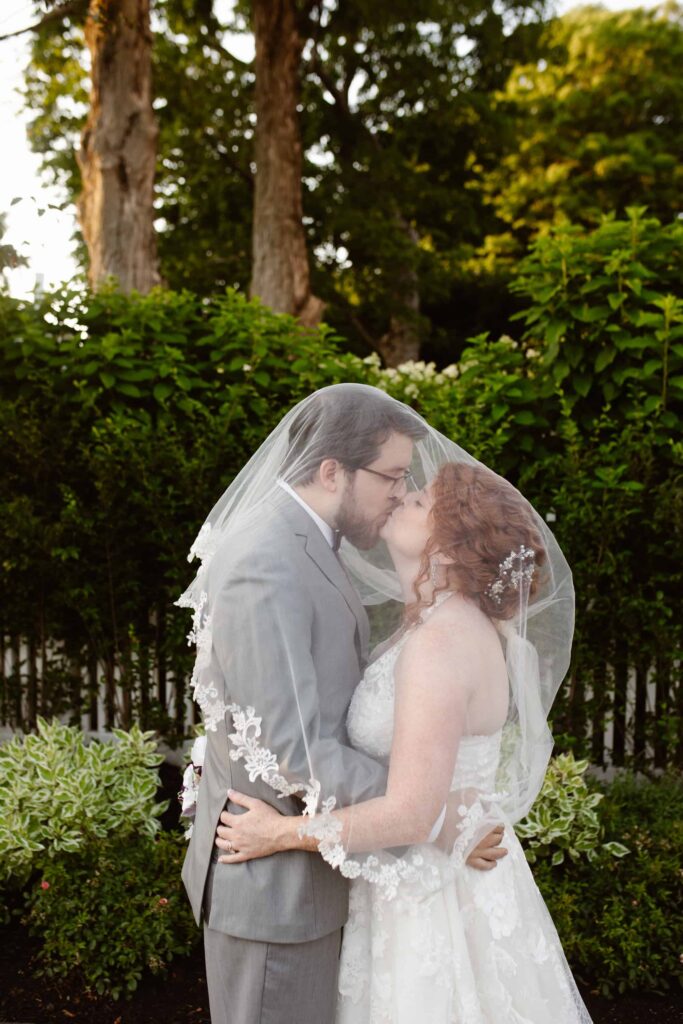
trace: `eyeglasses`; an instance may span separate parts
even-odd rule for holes
[[[359,469],[377,476],[391,482],[393,486],[389,489],[389,493],[398,493],[403,485],[407,491],[411,487],[417,490],[417,485],[411,471],[409,470],[399,476],[392,476],[388,474],[377,471],[368,467],[358,467]]]

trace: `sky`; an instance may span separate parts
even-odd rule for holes
[[[7,227],[3,242],[13,244],[29,261],[29,266],[8,271],[6,275],[11,293],[17,297],[28,298],[37,287],[49,289],[72,277],[78,271],[73,255],[73,236],[76,212],[73,205],[62,211],[50,207],[62,204],[64,197],[59,189],[47,183],[41,175],[39,157],[30,150],[26,135],[30,112],[23,109],[22,101],[17,92],[23,81],[23,73],[29,58],[30,34],[0,41],[0,137],[3,141],[5,158],[0,163],[0,212],[7,215]],[[24,28],[35,20],[34,6],[29,0],[4,0],[0,6],[0,35]],[[227,45],[242,59],[251,59],[253,52],[252,39],[244,36],[227,37]],[[647,8],[658,6],[657,0],[603,0],[602,6],[614,11],[639,6]],[[218,14],[227,23],[233,0],[218,0]],[[557,0],[556,9],[560,15],[578,4],[569,0]],[[10,205],[18,197],[20,201]]]

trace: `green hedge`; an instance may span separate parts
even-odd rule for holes
[[[159,290],[145,297],[109,293],[49,295],[37,306],[0,295],[0,424],[2,432],[0,582],[3,592],[0,632],[5,644],[28,643],[28,659],[2,682],[0,718],[16,725],[33,725],[38,714],[88,711],[98,688],[105,687],[107,725],[140,722],[177,742],[184,733],[184,703],[192,656],[185,642],[187,615],[172,605],[192,573],[184,559],[198,528],[225,486],[291,404],[320,386],[343,380],[373,383],[416,407],[435,426],[517,483],[553,525],[576,575],[577,633],[571,673],[555,707],[555,729],[562,747],[601,762],[603,724],[613,717],[615,761],[627,761],[625,736],[632,732],[637,763],[645,764],[647,741],[659,766],[683,754],[680,707],[683,691],[677,672],[683,628],[677,610],[683,574],[678,554],[683,530],[683,443],[680,436],[683,359],[681,296],[681,224],[665,226],[635,210],[628,219],[608,221],[592,234],[565,227],[540,240],[520,266],[515,288],[529,301],[521,340],[472,338],[458,364],[440,370],[417,363],[393,371],[342,352],[340,342],[325,328],[312,332],[232,292],[211,299]],[[635,670],[637,713],[630,723],[625,714],[626,679]],[[646,707],[648,673],[658,681],[655,708]],[[113,691],[116,670],[123,679],[123,701]]]
[[[37,306],[0,296],[0,429],[3,439],[0,508],[3,524],[0,559],[3,593],[0,632],[5,638],[27,638],[34,661],[6,681],[1,718],[21,724],[17,708],[21,689],[29,692],[29,722],[39,713],[59,713],[82,703],[87,709],[100,679],[92,679],[90,692],[79,692],[75,678],[96,659],[110,683],[106,726],[116,721],[126,726],[137,718],[177,739],[182,731],[184,690],[189,664],[186,614],[172,606],[190,576],[185,556],[204,517],[225,486],[292,403],[325,382],[349,376],[326,329],[311,333],[232,292],[210,301],[160,290],[146,297],[114,294],[52,296]],[[164,712],[164,695],[149,679],[158,668],[176,675],[175,719]],[[59,644],[50,654],[48,671],[37,681],[35,663],[50,638]],[[122,707],[114,707],[113,674],[122,672],[126,697]]]
[[[79,852],[53,860],[29,891],[24,921],[40,942],[38,973],[53,977],[75,976],[86,990],[115,997],[132,994],[146,970],[154,974],[162,973],[173,957],[188,955],[201,939],[179,878],[187,844],[179,834],[163,832],[152,840],[142,838],[116,839],[91,843]]]

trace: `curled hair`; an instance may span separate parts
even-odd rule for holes
[[[450,561],[445,565],[446,583],[437,590],[457,590],[475,602],[488,617],[501,620],[512,618],[518,608],[519,598],[517,590],[511,586],[501,587],[497,596],[492,587],[499,575],[501,565],[512,553],[523,547],[533,553],[534,572],[530,582],[529,599],[534,597],[541,583],[541,568],[548,558],[535,515],[528,503],[512,484],[481,466],[449,462],[442,466],[435,477],[431,491],[433,503],[430,515],[431,531],[414,586],[416,600],[406,607],[405,624],[413,624],[427,604],[420,596],[420,586],[429,576],[431,558],[438,552]]]

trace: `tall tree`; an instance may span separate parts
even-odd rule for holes
[[[310,191],[306,201],[319,249],[327,255],[326,280],[315,285],[325,299],[331,293],[329,318],[350,337],[360,333],[392,365],[422,356],[452,359],[466,336],[487,327],[495,331],[499,296],[492,302],[490,281],[485,299],[481,274],[468,270],[471,254],[497,221],[470,187],[469,157],[474,145],[492,144],[499,133],[491,99],[520,57],[533,54],[543,4],[499,5],[496,10],[483,0],[395,0],[370,4],[356,0],[329,6],[312,32],[307,62],[306,139],[312,159],[306,170]]]
[[[56,170],[58,179],[66,181],[77,206],[81,231],[86,245],[89,281],[94,288],[112,276],[126,293],[134,289],[144,293],[160,282],[154,227],[154,184],[158,131],[152,103],[150,0],[44,0],[39,6],[40,19],[0,40],[26,32],[34,32],[33,60],[27,72],[27,97],[46,89],[45,107],[37,116],[31,128],[33,147],[46,154],[45,165]],[[91,67],[89,97],[84,94],[84,49],[88,48]],[[67,110],[57,110],[62,97],[68,97]],[[83,126],[77,147],[74,127]],[[87,114],[83,116],[77,105],[82,104]]]
[[[325,317],[360,354],[380,348],[391,363],[418,356],[447,362],[456,357],[466,337],[484,330],[503,331],[515,302],[474,256],[484,237],[501,227],[495,213],[472,187],[471,152],[499,153],[501,113],[492,109],[492,99],[515,65],[531,59],[540,29],[541,0],[509,0],[494,11],[487,0],[324,0],[297,0],[289,53],[301,50],[301,70],[289,77],[290,135],[300,126],[303,165],[299,180],[287,171],[288,200],[272,215],[289,214],[285,228],[298,236],[297,247],[270,248],[271,260],[284,262],[283,274],[291,274],[293,256],[301,266],[301,238],[307,245],[313,293],[326,303]],[[251,246],[255,208],[255,66],[236,57],[231,34],[253,26],[254,0],[242,0],[228,24],[217,19],[212,0],[156,0],[154,45],[155,107],[161,130],[157,171],[156,206],[161,270],[169,284],[206,293],[232,285],[248,288],[252,277]],[[46,164],[72,197],[80,186],[73,152],[65,143],[77,137],[84,76],[79,25],[75,22],[36,45],[26,95],[35,116],[31,138]],[[272,132],[284,131],[282,108],[270,111]],[[278,137],[269,132],[265,115],[260,122],[272,158]],[[272,18],[285,18],[280,3],[265,5]],[[269,234],[261,232],[267,257]]]
[[[302,144],[298,108],[300,97],[300,65],[304,40],[302,29],[307,19],[309,3],[300,7],[295,0],[252,0],[252,19],[255,42],[255,111],[256,115],[255,146],[256,167],[254,200],[251,292],[276,311],[291,313],[307,324],[316,324],[320,319],[324,304],[312,295],[302,204]]]
[[[473,169],[479,176],[482,192],[501,222],[502,231],[490,239],[490,247],[514,259],[548,226],[569,221],[591,228],[597,226],[605,214],[623,215],[628,206],[646,206],[651,214],[666,222],[680,213],[683,170],[679,156],[683,149],[683,6],[670,1],[659,8],[610,12],[598,7],[581,7],[548,24],[540,41],[538,59],[516,65],[497,100],[503,131],[499,151],[477,160]]]
[[[82,190],[78,203],[81,227],[89,255],[89,278],[93,287],[110,277],[115,277],[124,291],[137,290],[144,293],[160,282],[154,230],[153,192],[158,130],[152,106],[150,0],[90,0],[85,27],[85,38],[91,61],[91,81],[89,111],[77,156],[82,178]]]

